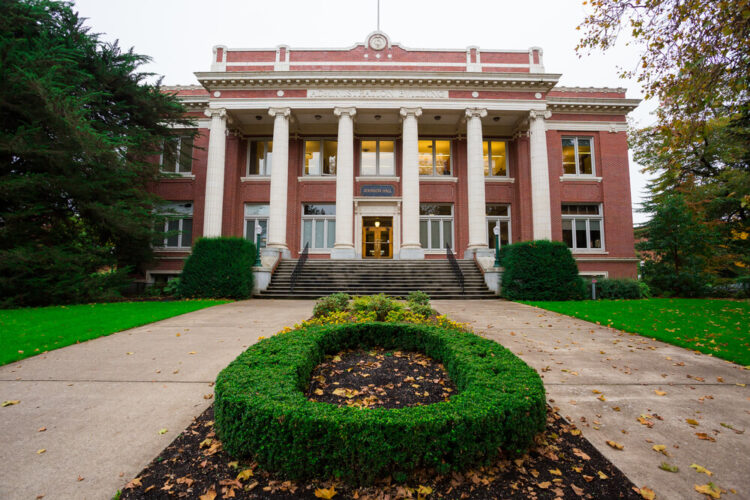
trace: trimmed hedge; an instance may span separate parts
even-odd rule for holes
[[[648,291],[648,287],[645,283],[632,279],[617,279],[599,278],[596,284],[596,292],[597,298],[604,299],[635,299],[646,298],[649,296]]]
[[[578,273],[577,265],[570,251],[564,243],[545,240],[537,240],[517,243],[504,247],[502,254],[502,265],[504,269],[501,284],[501,295],[511,300],[574,300],[584,298],[584,284]]]
[[[512,455],[526,452],[536,434],[545,428],[545,392],[540,376],[511,352],[495,342],[464,331],[402,323],[365,322],[352,324],[303,327],[259,342],[248,349],[219,374],[215,389],[215,418],[217,433],[227,451],[235,457],[253,457],[264,469],[281,473],[293,479],[332,476],[353,482],[366,483],[390,475],[399,482],[405,480],[408,474],[419,468],[434,468],[439,473],[463,469],[487,462],[496,456],[499,448]],[[396,409],[359,409],[306,400],[304,392],[309,385],[312,371],[327,355],[351,348],[373,346],[422,352],[443,363],[458,390],[448,402]]]
[[[195,244],[191,253],[184,266],[178,287],[178,294],[183,297],[192,298],[227,298],[242,299],[251,297],[253,286],[253,276],[252,267],[255,261],[256,253],[255,246],[249,241],[241,238],[227,237],[201,238]]]

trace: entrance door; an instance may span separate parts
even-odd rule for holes
[[[393,217],[362,217],[363,230],[362,241],[362,254],[363,258],[393,258]]]

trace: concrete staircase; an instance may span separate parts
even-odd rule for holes
[[[411,291],[420,290],[430,295],[431,299],[489,299],[496,298],[495,294],[486,287],[483,276],[474,261],[457,261],[464,276],[464,289],[463,294],[449,260],[333,260],[311,259],[306,261],[298,277],[294,290],[290,292],[290,279],[298,260],[286,259],[280,262],[272,278],[268,288],[260,293],[259,297],[283,299],[317,298],[339,292],[344,292],[354,295],[369,295],[383,293],[393,296],[404,297]]]

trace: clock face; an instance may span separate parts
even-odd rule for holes
[[[381,50],[385,48],[387,44],[385,37],[381,35],[375,35],[370,38],[370,47],[374,50]]]

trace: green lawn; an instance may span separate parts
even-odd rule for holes
[[[226,300],[191,300],[187,301],[106,303],[0,310],[0,365],[73,344],[178,315],[227,302]]]
[[[746,366],[750,365],[750,301],[740,301],[688,299],[644,299],[640,300],[617,300],[550,302],[534,301],[527,304],[609,326],[708,354]]]

